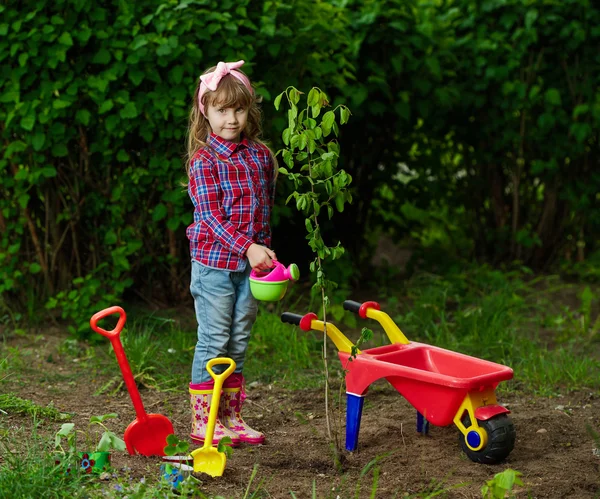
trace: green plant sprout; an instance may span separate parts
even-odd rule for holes
[[[165,456],[183,455],[187,456],[190,446],[189,442],[180,439],[174,434],[168,435],[166,440],[167,444],[164,448]],[[219,442],[217,446],[218,452],[222,452],[229,458],[233,454],[233,450],[231,446],[232,442],[231,437],[224,437]]]
[[[502,472],[498,473],[482,487],[481,491],[483,499],[505,499],[512,491],[515,485],[520,486],[524,485],[521,479],[522,473],[510,468]]]
[[[110,413],[99,416],[92,416],[88,425],[87,432],[81,432],[85,434],[86,443],[90,444],[91,440],[90,430],[93,425],[98,425],[104,430],[95,448],[95,452],[108,452],[112,449],[119,451],[126,451],[126,443],[112,431],[107,428],[103,421],[119,417],[116,413]],[[70,453],[75,452],[76,448],[76,432],[74,423],[65,423],[55,435],[55,448],[62,451],[63,455],[67,453],[62,445],[63,439],[65,439]]]
[[[174,434],[168,435],[166,440],[167,444],[164,448],[164,452],[166,456],[183,455],[188,455],[188,451],[190,446],[189,442],[180,439]]]
[[[351,354],[348,360],[350,362],[355,359],[358,353],[359,349],[358,347],[364,343],[372,339],[373,335],[373,331],[369,328],[363,327],[360,335],[356,343],[352,345],[351,350]]]
[[[330,220],[334,214],[334,207],[341,213],[344,209],[345,202],[352,202],[352,196],[348,188],[353,178],[343,170],[338,168],[340,148],[336,138],[339,133],[339,127],[336,121],[336,111],[339,111],[340,124],[346,124],[351,114],[347,106],[339,105],[321,115],[321,110],[329,105],[329,97],[317,87],[312,88],[306,97],[306,102],[299,107],[301,96],[306,94],[291,86],[275,98],[274,105],[278,111],[284,94],[288,103],[288,126],[283,130],[282,137],[285,147],[276,153],[283,158],[285,165],[279,168],[279,173],[285,176],[294,183],[294,190],[286,201],[286,205],[294,198],[296,207],[305,217],[306,238],[310,247],[317,257],[310,264],[310,271],[316,274],[316,281],[313,287],[313,293],[321,296],[324,327],[322,356],[323,360],[325,383],[325,409],[328,438],[333,441],[330,421],[328,391],[329,371],[327,357],[327,311],[329,304],[328,293],[338,285],[326,279],[323,263],[326,259],[334,260],[344,255],[344,249],[339,243],[332,247],[326,245],[323,239],[319,219],[321,212],[325,210]],[[340,448],[336,438],[336,449]],[[327,139],[333,133],[335,137]]]

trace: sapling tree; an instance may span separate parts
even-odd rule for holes
[[[329,413],[329,374],[327,358],[327,311],[329,304],[329,294],[337,285],[325,277],[324,260],[335,260],[343,255],[344,249],[339,242],[334,246],[328,246],[324,241],[319,218],[323,213],[331,220],[336,210],[342,213],[345,203],[353,201],[349,187],[352,177],[338,166],[340,147],[337,139],[339,132],[338,118],[341,125],[347,122],[351,113],[346,106],[340,105],[328,110],[329,100],[326,94],[318,88],[312,88],[307,95],[293,87],[289,87],[276,97],[274,104],[278,111],[285,95],[288,105],[288,126],[283,130],[282,137],[285,147],[276,153],[282,158],[284,164],[279,166],[279,173],[287,177],[294,185],[294,190],[287,199],[286,204],[294,199],[297,210],[305,216],[306,238],[310,247],[315,254],[315,258],[310,264],[310,271],[316,275],[313,292],[321,297],[323,321],[325,325],[323,347],[323,363],[325,374],[325,407],[328,436],[332,440],[332,434]]]

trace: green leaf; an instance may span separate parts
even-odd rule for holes
[[[171,54],[172,50],[172,49],[169,43],[163,43],[157,48],[156,53],[159,56],[165,56]]]
[[[314,230],[310,219],[308,218],[306,218],[305,221],[305,225],[307,232],[312,233]]]
[[[61,44],[69,47],[73,45],[73,40],[71,36],[68,32],[65,32],[59,37],[58,42]]]
[[[3,103],[18,103],[19,101],[20,95],[18,91],[6,91],[0,95],[0,102]]]
[[[350,115],[350,111],[345,107],[341,107],[340,110],[340,122],[342,125],[348,122],[349,120]]]
[[[295,105],[297,105],[299,101],[300,97],[300,93],[296,88],[292,87],[289,92],[289,97],[291,102]]]
[[[561,105],[561,96],[559,91],[555,88],[551,88],[546,91],[545,96],[546,102],[547,102],[552,105],[559,106]]]
[[[26,208],[30,199],[30,197],[28,194],[24,193],[18,196],[18,204],[24,209]]]
[[[233,454],[233,450],[231,446],[232,441],[230,437],[223,437],[219,442],[217,448],[218,452],[223,453],[228,457],[229,457]]]
[[[103,101],[98,110],[98,114],[103,114],[112,109],[114,105],[112,99],[108,99],[104,101]]]
[[[312,88],[309,93],[307,98],[307,102],[308,106],[314,106],[319,103],[320,93],[318,89],[316,88]]]
[[[57,99],[53,101],[53,108],[56,109],[63,109],[68,107],[71,106],[72,102],[60,99]]]
[[[117,154],[117,160],[121,162],[125,162],[129,161],[130,157],[130,155],[124,150],[122,149],[121,148]]]
[[[152,220],[155,222],[159,221],[163,219],[167,216],[167,212],[168,214],[167,208],[164,204],[160,203],[154,208],[152,216]]]
[[[307,138],[306,134],[301,134],[299,137],[298,146],[299,150],[303,150],[306,148],[307,142]]]
[[[282,92],[275,98],[274,102],[274,106],[276,110],[279,110],[280,105],[282,98],[285,93],[286,92]]]
[[[573,112],[573,117],[576,118],[583,114],[585,114],[589,112],[589,105],[587,104],[581,104],[577,106],[576,106]]]
[[[111,448],[111,440],[110,436],[108,432],[104,432],[97,446],[96,450],[99,452],[108,452]]]
[[[110,436],[111,444],[112,448],[113,448],[118,451],[125,451],[127,447],[126,448],[126,444],[123,439],[122,439],[112,432],[110,432]]]
[[[526,13],[525,20],[525,25],[527,29],[530,29],[538,17],[538,10],[536,9],[531,9]]]
[[[32,131],[34,127],[36,120],[35,114],[29,114],[21,119],[20,124],[20,126],[24,129],[28,131]]]
[[[344,208],[344,197],[343,193],[340,192],[336,195],[335,199],[335,203],[336,207],[339,212],[343,212]]]
[[[570,132],[576,137],[577,142],[582,143],[591,135],[592,131],[591,126],[587,123],[581,123],[577,122],[572,124],[570,128]]]
[[[55,143],[52,148],[52,152],[53,156],[58,157],[64,157],[68,155],[68,150],[65,144],[61,143]]]
[[[109,51],[105,48],[101,48],[96,54],[92,60],[92,63],[97,64],[105,65],[109,63],[111,59],[111,55]]]
[[[329,111],[324,114],[322,119],[321,126],[323,133],[324,136],[328,136],[331,132],[333,125],[335,121],[335,116],[333,112],[334,111]]]
[[[104,237],[104,244],[109,245],[114,245],[117,241],[117,235],[115,231],[111,229],[112,230],[107,231]]]
[[[34,262],[29,265],[29,272],[32,274],[38,274],[41,270],[41,266],[39,263],[35,262]]]
[[[35,151],[40,151],[44,145],[46,137],[44,133],[38,132],[33,135],[32,140],[32,146]]]
[[[86,109],[81,109],[77,111],[76,115],[76,119],[77,121],[85,126],[88,126],[90,121],[91,115],[91,113]]]
[[[128,102],[124,108],[120,113],[120,116],[125,119],[129,119],[136,118],[139,114],[137,109],[135,103],[131,102]]]
[[[57,176],[57,171],[55,167],[48,165],[39,170],[41,176],[45,178],[53,178]]]

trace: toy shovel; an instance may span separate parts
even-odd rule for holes
[[[166,416],[157,414],[147,414],[144,407],[120,339],[120,334],[126,322],[126,312],[120,307],[114,306],[96,313],[89,322],[93,330],[109,339],[114,349],[127,388],[136,412],[136,418],[125,430],[124,439],[128,451],[130,455],[140,454],[146,456],[164,456],[164,450],[167,436],[174,433],[172,422]],[[115,328],[109,332],[97,326],[98,321],[111,315],[119,313],[119,319]]]
[[[222,386],[226,378],[235,370],[236,362],[229,358],[215,358],[208,361],[206,368],[214,380],[214,385],[212,399],[203,447],[197,449],[191,452],[193,459],[193,466],[194,472],[203,472],[215,477],[222,476],[226,463],[226,454],[220,452],[212,445],[215,426],[217,417]],[[218,375],[213,372],[212,367],[217,364],[227,364],[231,364],[223,373]]]

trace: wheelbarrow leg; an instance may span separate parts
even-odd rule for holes
[[[429,423],[425,417],[418,411],[417,410],[417,415],[416,426],[417,432],[423,435],[427,435],[429,430]]]
[[[364,396],[355,395],[351,393],[347,393],[346,434],[346,450],[351,451],[357,450],[358,438],[364,400]]]

